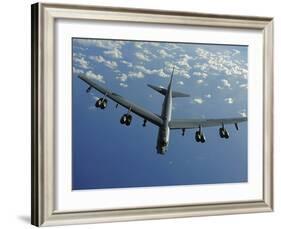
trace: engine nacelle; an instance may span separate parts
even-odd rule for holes
[[[205,136],[202,131],[196,131],[195,136],[196,143],[197,142],[205,143],[206,139]]]
[[[131,124],[132,120],[132,115],[128,114],[125,114],[121,117],[120,122],[122,124],[126,124],[128,126]]]
[[[101,103],[102,103],[101,99],[98,99],[95,104],[96,107],[99,108],[101,107]]]
[[[105,98],[101,98],[97,100],[95,104],[96,107],[98,108],[105,109],[107,105],[107,99]]]
[[[228,139],[229,137],[229,132],[223,127],[219,129],[219,134],[221,138],[225,138]]]
[[[107,106],[107,99],[102,99],[101,106],[100,107],[101,109],[105,109]]]

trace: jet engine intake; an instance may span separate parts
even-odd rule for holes
[[[101,98],[97,100],[95,104],[96,107],[98,108],[105,109],[107,105],[107,101],[108,102],[106,98]]]
[[[196,143],[197,142],[205,143],[206,139],[205,136],[202,131],[196,131],[195,136]]]
[[[228,139],[229,137],[229,132],[223,127],[222,126],[219,130],[219,134],[221,138],[225,138]]]
[[[128,114],[125,114],[121,117],[120,122],[121,124],[125,124],[126,126],[130,126],[130,125],[132,121],[132,115]]]

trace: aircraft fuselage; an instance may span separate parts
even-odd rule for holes
[[[156,149],[157,149],[157,153],[162,154],[164,154],[167,150],[169,142],[170,131],[169,124],[170,120],[171,122],[172,110],[172,92],[171,88],[172,82],[172,77],[170,83],[168,87],[167,93],[164,98],[164,100],[162,106],[161,118],[163,119],[163,125],[160,127],[159,128],[157,140],[157,144]]]

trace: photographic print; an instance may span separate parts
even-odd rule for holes
[[[261,212],[271,212],[273,208],[273,18],[256,16],[222,15],[201,13],[75,5],[37,3],[32,5],[32,53],[31,80],[32,84],[31,155],[31,221],[33,225],[44,226],[141,220]]]
[[[248,181],[247,121],[248,45],[184,43],[84,38],[73,37],[72,42],[72,190],[119,188],[209,184],[239,183]]]

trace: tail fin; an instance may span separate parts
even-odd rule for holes
[[[170,87],[171,87],[174,75],[174,71],[175,67],[174,66],[171,74],[171,76],[169,86]]]
[[[160,87],[158,87],[153,85],[147,84],[148,86],[161,94],[165,96],[167,93],[167,89]],[[191,95],[183,93],[182,92],[172,91],[172,96],[173,98],[180,97],[188,97]]]

